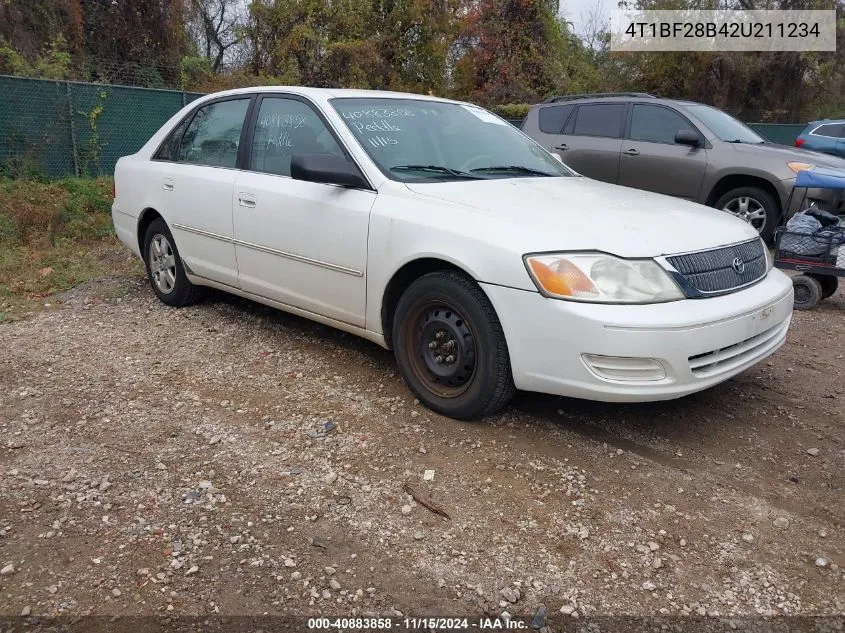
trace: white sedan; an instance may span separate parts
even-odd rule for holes
[[[792,285],[786,276],[771,267],[764,245],[750,225],[725,213],[677,199],[597,182],[580,176],[501,118],[473,105],[425,96],[371,91],[272,87],[244,89],[210,95],[185,106],[135,154],[118,161],[113,218],[118,237],[145,262],[153,291],[165,304],[182,307],[199,299],[205,287],[217,288],[351,332],[394,350],[401,373],[414,394],[431,409],[459,419],[490,414],[506,405],[516,388],[605,401],[643,401],[676,398],[720,383],[767,357],[784,342],[792,312]]]

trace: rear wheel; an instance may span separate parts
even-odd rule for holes
[[[794,308],[800,310],[809,309],[815,307],[822,298],[822,287],[818,280],[812,277],[802,274],[792,278],[794,293]]]
[[[194,285],[188,280],[172,234],[163,219],[157,218],[147,228],[144,241],[144,260],[148,276],[152,289],[160,300],[170,306],[179,307],[185,306],[195,303],[201,299],[204,293],[204,287]]]
[[[719,198],[714,206],[719,209],[729,213],[744,220],[753,226],[767,243],[771,243],[778,220],[780,208],[773,196],[761,188],[748,186],[732,189]]]
[[[483,291],[476,283],[462,274],[452,271],[438,271],[423,276],[412,283],[399,300],[393,322],[392,337],[394,349],[400,371],[412,391],[429,408],[453,418],[469,419],[494,413],[506,405],[515,391],[506,341],[496,313]]]
[[[812,274],[808,273],[807,276],[815,279],[819,282],[821,289],[821,299],[825,299],[833,295],[838,288],[839,283],[838,281],[838,277],[831,275],[826,275]]]

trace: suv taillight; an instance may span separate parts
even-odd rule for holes
[[[804,139],[800,138],[796,138],[794,145],[796,147],[801,147],[804,143],[805,142]]]

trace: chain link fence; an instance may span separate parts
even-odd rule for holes
[[[136,152],[162,124],[186,104],[202,95],[198,93],[136,87],[0,76],[0,163],[0,177],[45,176],[50,178],[111,175],[118,157]]]

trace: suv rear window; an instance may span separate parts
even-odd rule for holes
[[[837,138],[845,137],[845,124],[842,123],[838,124],[828,124],[822,125],[815,129],[811,134],[818,136],[823,136]]]
[[[617,103],[613,104],[600,104],[582,105],[577,109],[573,134],[576,135],[620,138],[623,119],[626,107],[624,103]]]
[[[575,106],[571,105],[561,105],[542,107],[539,111],[539,127],[541,132],[548,134],[559,134]]]

